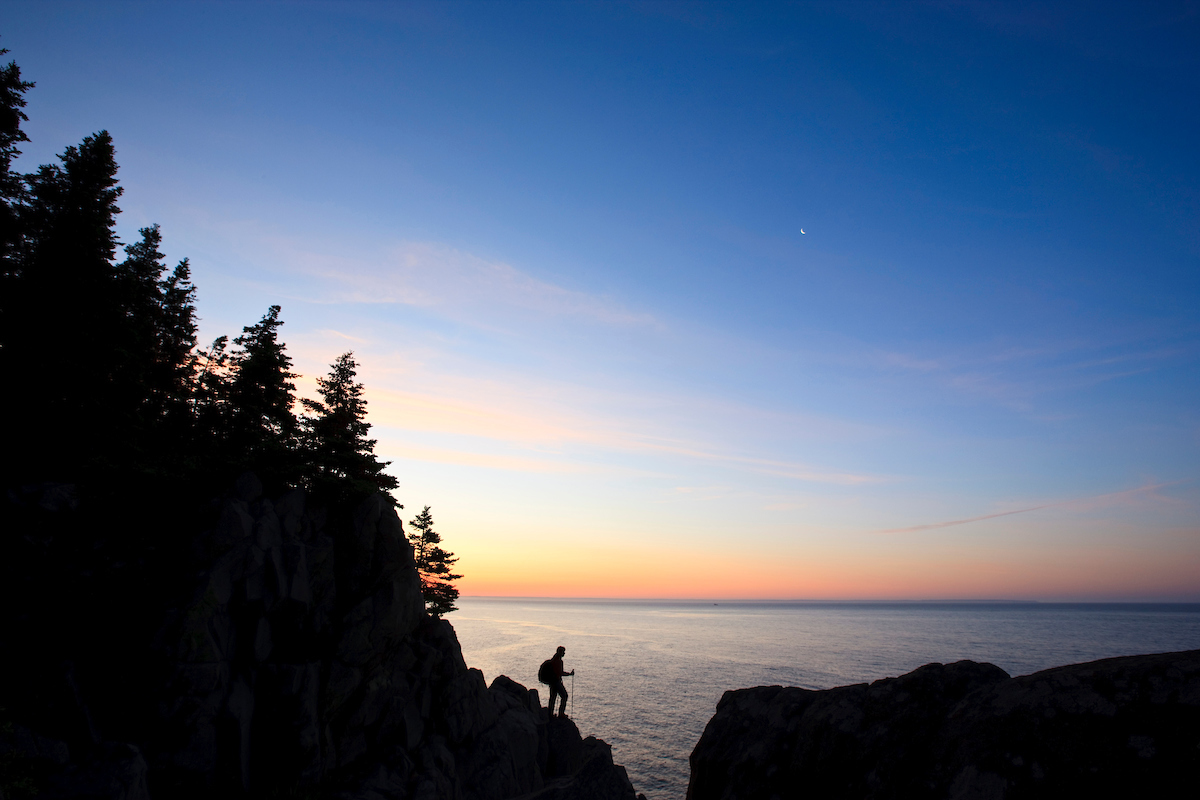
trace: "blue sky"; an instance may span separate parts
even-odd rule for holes
[[[0,40],[30,79],[28,169],[101,127],[115,135],[123,187],[121,235],[130,242],[141,224],[162,223],[168,256],[192,258],[205,338],[236,332],[279,302],[305,394],[339,351],[359,355],[376,433],[410,510],[428,503],[463,567],[465,593],[642,596],[1160,598],[1200,600],[1200,314],[1200,7],[1196,4],[929,3],[669,4],[613,3],[7,3]]]

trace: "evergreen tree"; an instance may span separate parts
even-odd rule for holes
[[[11,62],[0,68],[0,273],[5,283],[16,268],[13,258],[19,238],[18,209],[25,202],[26,192],[22,176],[11,172],[12,161],[21,153],[16,145],[29,140],[20,125],[29,119],[22,110],[26,104],[24,93],[35,86],[32,82],[22,81],[17,63]],[[8,49],[0,49],[0,56],[8,53]],[[3,291],[0,296],[7,296],[9,292]]]
[[[191,281],[189,260],[185,258],[179,262],[169,275],[160,281],[160,303],[159,324],[156,331],[156,351],[158,368],[154,383],[163,394],[164,402],[162,410],[170,423],[186,418],[194,375],[198,366],[196,302],[196,288]]]
[[[141,240],[125,247],[127,259],[116,267],[119,299],[125,318],[120,334],[117,372],[119,389],[126,395],[122,408],[138,412],[131,424],[160,449],[177,447],[188,421],[188,403],[196,357],[195,289],[191,282],[188,262],[184,259],[165,279],[166,268],[160,248],[162,239],[159,225],[140,229]]]
[[[124,312],[127,318],[150,329],[145,336],[146,342],[144,346],[147,352],[152,351],[153,331],[156,316],[162,300],[160,282],[162,274],[165,270],[164,256],[159,250],[162,240],[160,227],[156,224],[139,230],[141,240],[125,247],[126,259],[115,269]]]
[[[346,352],[335,360],[327,377],[317,379],[318,389],[323,401],[305,399],[301,402],[308,413],[303,420],[305,451],[310,482],[318,491],[327,492],[335,486],[357,494],[378,491],[387,494],[398,486],[398,481],[384,471],[390,462],[380,462],[373,452],[377,440],[366,438],[371,425],[366,420],[366,402],[363,398],[363,385],[355,380],[358,366],[351,352]]]
[[[262,470],[264,479],[289,483],[297,477],[295,459],[298,420],[293,410],[295,385],[291,380],[298,375],[290,371],[292,362],[277,334],[283,322],[279,318],[280,306],[273,304],[258,324],[244,327],[242,335],[233,340],[238,349],[231,356],[232,379],[229,386],[230,436],[233,457],[240,466]]]
[[[191,445],[194,451],[204,451],[207,456],[200,460],[212,461],[229,448],[228,436],[232,426],[230,404],[232,378],[228,351],[229,337],[222,334],[206,349],[198,349],[195,373],[191,376],[190,395],[191,412],[195,433]]]
[[[114,229],[120,187],[116,180],[117,165],[111,137],[104,130],[63,151],[59,165],[44,165],[27,177],[28,203],[20,207],[21,243],[6,302],[1,368],[6,375],[19,375],[23,393],[5,400],[5,419],[22,428],[17,454],[32,471],[65,475],[78,472],[86,463],[106,462],[125,439],[112,367],[117,363],[124,320],[113,262],[118,243]]]
[[[117,391],[124,395],[120,410],[134,418],[129,425],[138,427],[143,435],[152,426],[158,411],[164,405],[163,388],[155,379],[160,360],[157,347],[158,331],[162,324],[162,295],[160,280],[165,267],[160,249],[162,236],[158,225],[140,229],[141,240],[125,247],[126,259],[115,267],[117,300],[124,317],[116,338],[117,358],[113,366]]]
[[[160,282],[162,319],[158,332],[158,349],[162,363],[169,367],[168,383],[176,397],[186,397],[197,362],[195,350],[197,343],[196,288],[191,281],[189,260],[185,258],[178,263],[171,273]]]
[[[35,84],[21,80],[20,69],[14,61],[0,68],[0,372],[8,383],[8,388],[0,394],[0,417],[4,422],[6,453],[0,474],[7,476],[14,470],[29,467],[28,436],[20,436],[19,430],[32,432],[32,421],[25,416],[33,402],[17,391],[17,384],[25,379],[26,361],[17,351],[25,339],[21,328],[24,315],[19,313],[25,302],[19,279],[20,216],[28,196],[23,176],[11,171],[12,162],[20,153],[17,144],[28,140],[20,125],[29,119],[21,109],[27,104],[24,95]],[[7,49],[0,49],[0,56],[7,53]]]
[[[453,603],[459,596],[459,590],[451,583],[463,576],[451,572],[452,565],[459,559],[441,547],[441,536],[434,529],[430,506],[426,506],[410,523],[410,529],[407,535],[414,548],[414,555],[422,585],[422,591],[428,613],[438,617],[458,609]]]

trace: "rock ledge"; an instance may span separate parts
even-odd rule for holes
[[[797,797],[974,799],[1145,796],[1200,796],[1200,654],[1199,650],[1111,659],[1056,668],[1013,679],[995,665],[964,661],[951,664],[929,664],[900,677],[820,691],[772,686],[726,692],[692,755],[688,800],[765,800]]]

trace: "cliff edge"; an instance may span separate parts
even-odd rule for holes
[[[901,677],[819,691],[773,686],[726,692],[692,755],[688,800],[768,800],[772,798],[950,798],[954,800],[1081,797],[1200,796],[1200,650],[1099,660],[1012,678],[997,666],[967,661],[926,665]]]
[[[582,735],[569,719],[547,719],[536,692],[500,675],[488,687],[480,670],[467,668],[451,623],[426,615],[411,546],[393,507],[384,496],[373,496],[334,520],[298,489],[274,500],[263,497],[258,479],[246,474],[233,492],[210,510],[215,523],[191,540],[166,582],[174,585],[175,603],[142,615],[152,636],[124,634],[135,615],[101,615],[103,629],[85,643],[62,641],[42,614],[5,625],[3,699],[7,719],[0,732],[0,796],[119,798],[126,800],[251,797],[357,800],[501,800],[518,797],[546,800],[635,800],[636,793],[604,742]],[[72,507],[57,505],[29,513],[65,515],[44,529],[70,536]],[[177,531],[170,518],[161,520],[164,533]],[[130,585],[127,594],[136,605],[139,587]],[[146,605],[167,595],[145,595]]]

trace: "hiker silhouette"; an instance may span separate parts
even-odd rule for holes
[[[568,695],[562,680],[565,675],[575,675],[574,669],[569,673],[564,671],[563,658],[565,654],[565,647],[559,646],[552,658],[544,662],[539,669],[538,675],[539,681],[550,687],[550,697],[548,705],[548,718],[553,718],[555,700],[556,696],[562,697],[558,716],[566,718],[566,708]]]

